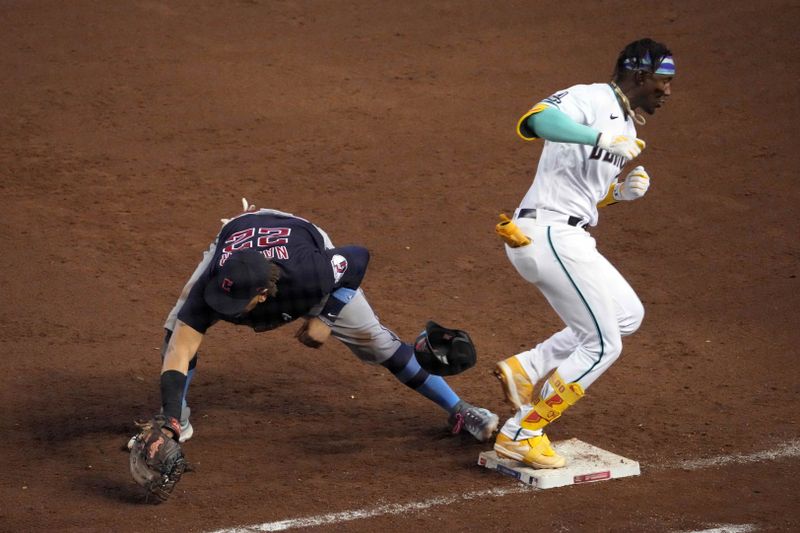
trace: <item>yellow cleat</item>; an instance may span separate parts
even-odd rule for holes
[[[494,445],[494,449],[498,456],[516,460],[537,469],[547,469],[560,468],[565,466],[566,462],[565,458],[559,455],[552,449],[548,437],[544,434],[534,437],[518,441],[515,441],[501,432],[497,437]]]
[[[512,404],[516,409],[520,409],[524,405],[533,403],[534,384],[522,366],[517,356],[515,355],[497,363],[494,370],[494,375],[498,378],[501,383],[502,388],[508,402]]]

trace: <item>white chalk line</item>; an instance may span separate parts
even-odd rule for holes
[[[712,528],[700,530],[675,532],[678,533],[749,533],[758,530],[758,527],[752,524],[715,524]]]
[[[389,504],[373,507],[301,518],[290,519],[253,525],[219,529],[210,533],[248,533],[262,531],[281,531],[295,528],[320,526],[386,515],[398,515],[485,497],[498,497],[525,492],[536,491],[536,489],[523,485],[516,485],[511,487],[490,489],[427,499],[422,501],[403,504]],[[745,464],[792,458],[800,456],[800,441],[795,440],[780,444],[775,449],[747,454],[734,454],[682,461],[665,465],[653,465],[657,468],[694,470],[730,464]],[[748,524],[738,525],[716,525],[710,529],[688,533],[745,533],[756,530],[754,525]]]
[[[800,441],[791,441],[778,445],[775,449],[745,454],[737,453],[708,458],[682,461],[669,465],[664,466],[661,468],[677,468],[691,470],[701,469],[730,464],[744,464],[776,460],[800,456]]]
[[[460,501],[471,500],[486,497],[496,497],[536,490],[524,485],[510,487],[490,489],[428,499],[420,502],[414,502],[406,504],[389,504],[375,507],[296,519],[290,519],[274,522],[228,529],[221,529],[211,533],[246,533],[258,531],[280,531],[293,528],[315,526],[338,523],[384,515],[397,515],[415,511],[419,511],[434,507],[453,504]]]

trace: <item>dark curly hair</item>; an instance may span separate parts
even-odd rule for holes
[[[643,38],[629,44],[622,50],[617,58],[613,74],[613,79],[617,81],[628,71],[625,67],[626,60],[632,60],[634,65],[642,65],[645,58],[649,56],[651,63],[649,69],[652,73],[658,66],[660,58],[673,54],[665,45],[649,38]]]

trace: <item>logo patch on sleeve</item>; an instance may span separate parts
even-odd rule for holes
[[[335,254],[331,259],[331,264],[333,272],[334,278],[335,283],[338,283],[346,271],[348,266],[347,260],[343,255]]]

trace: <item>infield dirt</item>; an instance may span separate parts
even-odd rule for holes
[[[491,446],[448,435],[444,413],[377,367],[365,366],[335,341],[315,352],[296,343],[293,326],[262,335],[220,324],[207,335],[190,398],[196,435],[184,448],[197,470],[183,478],[172,501],[160,508],[143,504],[121,449],[135,425],[159,408],[158,372],[163,319],[223,218],[237,213],[241,198],[310,218],[338,242],[365,244],[373,256],[363,287],[383,322],[408,340],[430,319],[469,331],[480,353],[477,367],[449,381],[466,400],[509,415],[490,372],[495,361],[541,340],[562,326],[545,301],[513,271],[493,230],[498,213],[513,211],[531,181],[541,145],[519,141],[513,130],[520,115],[541,97],[572,84],[607,80],[621,46],[644,35],[666,42],[674,53],[678,71],[670,101],[638,131],[648,147],[641,157],[653,184],[642,201],[605,208],[594,234],[603,252],[633,285],[646,306],[645,324],[626,342],[621,358],[549,432],[553,441],[575,437],[640,462],[642,476],[584,486],[474,500],[398,516],[383,516],[330,526],[336,531],[693,531],[719,524],[752,524],[762,532],[800,529],[797,458],[694,470],[673,468],[677,461],[737,453],[755,454],[798,439],[800,313],[797,139],[800,5],[789,1],[632,2],[342,2],[44,1],[2,3],[1,16],[0,256],[0,466],[0,531],[205,531],[503,487],[515,482],[476,466],[477,455]]]

